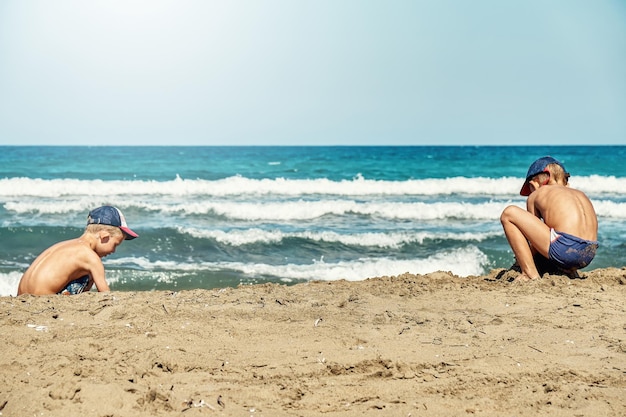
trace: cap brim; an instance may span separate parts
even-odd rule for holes
[[[530,185],[528,181],[526,181],[520,191],[520,195],[525,196],[527,196],[531,194]]]
[[[130,228],[121,226],[120,229],[124,232],[125,236],[125,240],[130,240],[134,239],[138,237],[138,234],[131,230]]]

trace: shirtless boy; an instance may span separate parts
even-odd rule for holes
[[[500,219],[507,238],[522,272],[515,280],[522,281],[541,278],[533,256],[537,253],[547,259],[550,264],[571,277],[576,277],[578,269],[586,267],[593,259],[598,248],[597,235],[598,226],[596,213],[590,200],[584,193],[568,186],[569,175],[560,162],[549,156],[536,160],[530,167],[520,194],[527,197],[527,210],[514,206],[505,207]]]
[[[60,242],[50,247],[38,256],[26,271],[20,280],[17,294],[31,294],[35,295],[56,294],[78,294],[90,290],[95,283],[97,291],[109,291],[109,287],[105,279],[105,272],[101,258],[113,253],[124,240],[130,240],[139,236],[129,228],[122,213],[117,208],[110,206],[103,206],[93,210],[89,213],[87,226],[83,235],[75,239]]]

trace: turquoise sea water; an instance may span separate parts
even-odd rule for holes
[[[15,294],[18,278],[36,256],[53,243],[81,235],[89,209],[105,204],[118,206],[141,238],[123,243],[115,254],[103,259],[112,290],[131,290],[211,288],[269,281],[292,283],[309,280],[361,280],[375,276],[448,270],[462,276],[487,273],[490,269],[510,267],[514,260],[499,223],[500,212],[509,204],[525,206],[525,198],[518,195],[528,166],[537,158],[549,154],[562,161],[572,176],[569,184],[588,193],[599,215],[599,253],[588,269],[626,265],[626,147],[479,147],[0,147],[0,295]]]

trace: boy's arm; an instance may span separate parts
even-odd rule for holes
[[[534,203],[535,193],[533,193],[529,195],[527,199],[526,204],[527,211],[534,215],[536,215],[535,212],[535,208]]]
[[[535,216],[541,219],[542,218],[542,214],[538,211],[536,201],[540,193],[538,192],[541,190],[537,190],[528,196],[527,201],[527,211],[534,215]]]
[[[90,272],[91,277],[91,281],[96,287],[99,292],[106,292],[110,291],[108,284],[105,278],[105,272],[104,267],[101,260],[97,266]]]
[[[89,257],[87,268],[86,268],[89,272],[90,278],[89,283],[85,289],[87,292],[94,284],[99,292],[110,291],[110,290],[105,278],[105,271],[104,266],[101,259],[96,254],[92,252]]]

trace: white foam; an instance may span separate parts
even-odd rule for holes
[[[362,259],[355,261],[332,263],[327,263],[322,260],[306,265],[282,265],[278,266],[261,264],[239,266],[232,264],[228,267],[251,275],[270,275],[293,279],[316,280],[339,280],[358,281],[373,277],[399,275],[404,273],[423,274],[439,271],[449,271],[460,276],[479,275],[484,273],[488,260],[486,255],[477,248],[473,246],[450,252],[441,252],[425,259],[405,260],[396,260],[384,258],[380,259]]]
[[[17,296],[17,288],[20,280],[23,273],[14,271],[15,272],[4,273],[0,273],[0,296]]]
[[[470,246],[452,251],[438,252],[427,258],[423,259],[401,260],[386,258],[373,259],[367,258],[350,261],[327,262],[323,259],[313,260],[308,264],[293,264],[275,265],[256,263],[226,262],[186,263],[170,261],[151,261],[145,258],[122,258],[107,260],[106,265],[125,265],[134,264],[147,273],[167,271],[183,271],[192,272],[229,270],[239,272],[254,277],[271,276],[280,277],[286,280],[338,280],[342,279],[356,281],[383,275],[398,275],[407,272],[417,274],[423,274],[438,271],[449,271],[459,276],[478,275],[484,274],[488,261],[487,256],[474,246]]]
[[[188,196],[208,196],[217,197],[247,195],[267,195],[271,194],[293,196],[318,195],[353,196],[405,196],[410,195],[421,196],[458,194],[467,195],[517,196],[523,179],[513,177],[491,178],[470,178],[462,177],[397,181],[369,180],[359,176],[351,180],[332,181],[327,179],[251,179],[237,176],[218,180],[184,179],[178,177],[168,181],[109,181],[97,180],[9,178],[0,179],[0,196],[47,197],[56,198],[75,195],[107,198],[111,196],[161,196],[168,195],[173,197]],[[585,192],[597,194],[622,194],[626,186],[626,178],[594,176],[572,178],[571,184]]]
[[[233,230],[227,231],[179,227],[177,231],[191,236],[204,239],[208,238],[213,239],[220,243],[235,246],[259,243],[277,243],[290,238],[300,238],[318,242],[337,243],[353,246],[368,246],[395,249],[405,244],[416,243],[421,244],[428,239],[466,241],[480,242],[491,237],[501,236],[503,231],[499,230],[488,232],[461,232],[457,233],[447,232],[416,232],[408,231],[404,232],[343,234],[331,231],[314,232],[310,231],[294,232],[284,232],[277,230],[264,230],[257,228],[242,230]]]
[[[108,204],[118,205],[123,209],[129,205],[162,215],[180,216],[191,215],[216,215],[235,220],[254,221],[298,221],[319,219],[325,216],[369,216],[375,218],[405,220],[441,220],[448,219],[497,221],[505,207],[510,204],[525,207],[523,201],[492,201],[476,203],[464,202],[387,202],[328,199],[324,200],[306,201],[243,202],[227,200],[219,201],[214,200],[190,201],[182,199],[176,202],[159,202],[148,199],[122,199],[108,198]],[[18,215],[29,215],[23,219],[28,224],[37,223],[38,215],[72,213],[86,213],[96,204],[93,199],[86,197],[69,200],[62,199],[50,201],[21,199],[4,203],[5,209]],[[617,202],[605,200],[592,200],[599,217],[626,218],[626,202]],[[177,221],[166,221],[166,217],[161,217],[160,224],[175,223]],[[49,218],[43,218],[48,222],[54,222]],[[135,224],[142,219],[134,219]]]
[[[620,219],[626,218],[626,203],[618,203],[613,201],[601,200],[592,200],[597,216],[600,217]]]
[[[152,213],[182,217],[189,215],[216,215],[235,220],[256,221],[297,221],[318,219],[327,216],[361,215],[375,218],[405,220],[438,220],[442,219],[497,220],[506,204],[514,204],[524,208],[524,198],[518,195],[521,179],[508,177],[495,179],[458,177],[454,178],[398,181],[367,180],[360,176],[351,180],[333,181],[326,179],[303,180],[279,179],[251,179],[235,176],[219,180],[188,180],[178,177],[169,181],[115,181],[60,179],[49,180],[22,178],[0,179],[0,202],[5,210],[21,217],[17,219],[3,219],[4,224],[18,223],[37,224],[38,216],[54,222],[44,215],[50,214],[85,213],[96,205],[110,204],[119,206],[123,209],[130,207]],[[613,197],[622,195],[626,185],[626,178],[590,176],[576,178],[576,185],[591,191],[592,200],[600,217],[626,218],[626,203]],[[163,224],[177,222],[162,217]]]

